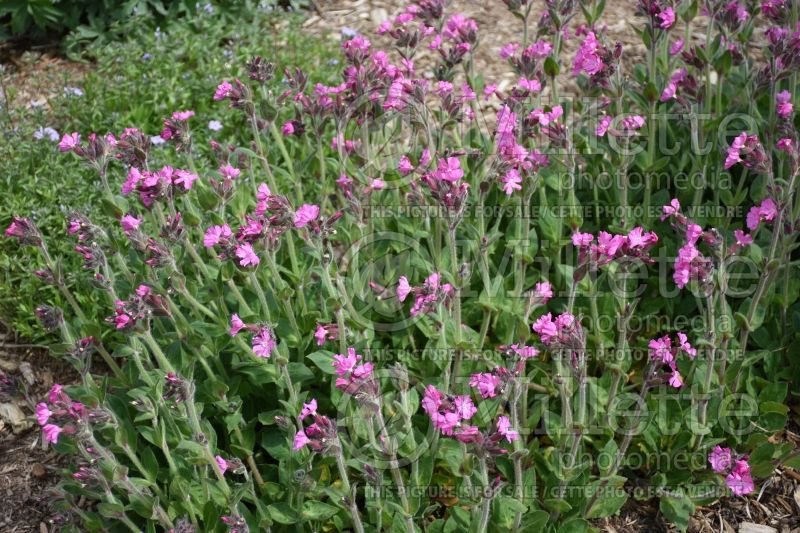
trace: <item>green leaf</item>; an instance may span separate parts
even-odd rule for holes
[[[549,521],[549,513],[541,510],[536,510],[525,514],[521,523],[521,531],[533,533],[543,533],[545,530]]]
[[[300,521],[298,513],[287,504],[283,502],[279,502],[271,505],[266,508],[271,519],[281,524],[289,525],[294,524]]]
[[[331,375],[336,373],[335,368],[332,366],[334,353],[327,350],[321,350],[305,356],[309,359],[323,372]]]
[[[303,503],[303,507],[301,513],[303,520],[325,521],[335,515],[340,510],[337,507],[323,502],[310,500]]]
[[[494,524],[501,528],[507,529],[512,527],[517,513],[524,513],[528,508],[521,502],[513,498],[505,496],[498,496],[492,503],[493,512],[492,516]]]
[[[659,507],[662,514],[680,530],[685,532],[687,530],[690,516],[695,512],[695,506],[689,498],[682,494],[676,495],[665,495],[660,498],[660,503]]]
[[[558,528],[558,533],[585,533],[591,531],[591,527],[587,521],[581,518],[576,518],[571,520],[570,520]]]

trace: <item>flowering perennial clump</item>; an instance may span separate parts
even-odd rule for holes
[[[800,26],[788,3],[637,1],[645,58],[610,40],[601,18],[604,2],[503,0],[522,27],[517,42],[495,43],[513,81],[484,78],[475,52],[488,41],[476,22],[441,0],[416,0],[379,24],[374,36],[343,30],[341,77],[323,80],[255,57],[207,96],[226,110],[225,129],[238,129],[228,146],[217,136],[223,123],[189,110],[171,112],[154,138],[133,127],[113,134],[66,132],[57,147],[94,171],[112,224],[97,214],[69,212],[64,227],[84,268],[66,273],[50,252],[34,215],[10,219],[4,235],[37,252],[35,276],[55,290],[53,301],[33,307],[43,327],[62,340],[54,349],[79,368],[81,384],[55,387],[34,412],[45,442],[75,456],[74,469],[58,490],[63,508],[90,530],[255,531],[279,529],[438,531],[589,531],[590,521],[620,513],[637,483],[646,483],[667,519],[685,531],[694,506],[713,498],[746,497],[782,462],[792,464],[797,451],[777,438],[787,421],[796,296],[798,205],[797,69],[800,64]],[[760,410],[743,435],[719,414],[745,393]],[[19,394],[19,385],[0,373],[0,395]],[[753,120],[717,128],[723,116],[745,114]],[[105,314],[86,316],[89,300],[103,307]],[[691,184],[661,179],[691,173]],[[96,501],[97,516],[88,514],[82,500]],[[700,23],[708,40],[690,39]],[[753,56],[751,43],[763,41],[762,54]],[[680,462],[687,453],[703,460]]]

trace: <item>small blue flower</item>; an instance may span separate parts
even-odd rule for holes
[[[223,126],[221,122],[217,120],[210,120],[208,124],[208,129],[212,131],[219,131],[221,130]]]
[[[341,30],[341,35],[348,38],[352,38],[358,35],[358,30],[350,27],[345,26]]]
[[[51,142],[55,142],[59,141],[60,137],[59,133],[54,129],[50,127],[40,127],[34,132],[33,137],[37,140],[41,140],[45,138],[49,139]]]

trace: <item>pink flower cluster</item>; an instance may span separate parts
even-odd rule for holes
[[[231,318],[229,332],[231,336],[236,336],[240,331],[245,330],[254,333],[251,343],[253,352],[256,356],[264,358],[269,358],[277,346],[277,342],[273,331],[268,325],[248,324],[242,321],[238,314],[233,314]]]
[[[503,388],[512,376],[510,371],[506,368],[502,366],[497,366],[489,373],[477,373],[472,375],[469,382],[470,387],[476,389],[483,399],[495,397],[502,392]]]
[[[530,328],[539,335],[542,342],[545,346],[564,347],[574,349],[580,349],[584,347],[585,336],[582,328],[575,316],[568,312],[564,312],[553,319],[552,313],[548,313],[539,317]]]
[[[452,436],[465,429],[463,422],[470,420],[477,410],[470,397],[465,395],[457,396],[449,396],[441,392],[433,385],[428,385],[425,390],[421,405],[432,421],[434,428],[440,430],[444,435]]]
[[[579,263],[589,262],[592,269],[607,265],[614,260],[624,257],[636,257],[648,263],[653,261],[649,256],[649,251],[658,241],[658,236],[654,231],[647,232],[641,227],[635,227],[625,235],[613,235],[604,231],[598,232],[596,244],[594,235],[589,233],[575,232],[571,238],[573,246],[580,248]]]
[[[38,230],[34,223],[28,218],[14,216],[10,224],[5,231],[5,235],[10,238],[17,238],[20,244],[27,245],[39,246],[42,241]]]
[[[123,196],[135,191],[139,193],[140,199],[145,207],[151,207],[156,199],[163,198],[168,198],[182,190],[187,191],[191,189],[194,183],[199,177],[187,170],[175,169],[169,166],[164,166],[159,171],[153,172],[147,170],[141,171],[135,167],[131,167],[121,190]]]
[[[697,351],[688,341],[688,337],[682,332],[677,332],[678,339],[674,344],[668,335],[655,339],[649,340],[649,357],[655,362],[662,365],[669,365],[671,372],[668,381],[671,386],[679,389],[683,384],[681,376],[677,368],[677,359],[679,355],[683,353],[693,359],[697,356]]]
[[[38,424],[42,429],[45,442],[50,443],[57,443],[59,438],[62,433],[67,435],[76,433],[76,428],[70,423],[85,420],[90,414],[84,405],[78,402],[74,402],[64,390],[62,385],[54,384],[49,393],[48,402],[42,402],[37,404],[35,411]]]
[[[499,446],[502,441],[513,442],[519,438],[519,433],[511,427],[511,421],[506,416],[499,416],[496,422],[494,431],[482,433],[478,427],[467,423],[478,411],[469,396],[452,396],[444,394],[432,385],[427,385],[422,401],[422,408],[428,414],[434,427],[445,435],[465,443],[476,444],[490,454],[503,454],[507,451]]]
[[[329,455],[339,453],[338,436],[335,425],[330,418],[317,413],[317,402],[313,398],[310,403],[305,404],[299,417],[301,422],[310,416],[315,421],[310,425],[297,431],[293,440],[293,450],[297,451],[307,446],[315,452]]]
[[[411,316],[415,316],[421,313],[428,314],[436,311],[439,304],[447,304],[454,291],[452,285],[448,283],[441,283],[440,274],[434,273],[427,277],[425,281],[421,287],[412,287],[405,276],[400,277],[396,291],[398,299],[402,302],[412,293],[415,299],[410,312]]]
[[[335,383],[336,388],[348,394],[353,395],[360,391],[365,384],[369,381],[373,373],[374,367],[371,362],[361,363],[363,359],[361,355],[357,354],[354,348],[350,347],[347,352],[347,355],[341,354],[334,355],[333,367],[337,376]]]
[[[761,143],[756,135],[748,135],[745,131],[735,138],[727,151],[724,168],[728,169],[738,163],[740,163],[747,168],[759,171],[764,171],[768,162],[768,158]]]
[[[522,189],[522,180],[523,176],[549,163],[546,157],[536,152],[529,153],[525,147],[517,142],[516,128],[517,124],[517,116],[506,104],[497,114],[497,129],[495,135],[498,155],[501,165],[499,172],[502,190],[509,196],[515,191]],[[559,117],[561,112],[555,110],[545,113],[540,110],[536,120],[543,119],[547,121]]]
[[[719,474],[725,475],[725,481],[735,496],[741,496],[752,493],[755,489],[754,483],[750,471],[750,466],[746,457],[735,458],[731,449],[717,445],[708,455],[708,459],[713,471]]]
[[[142,284],[135,291],[127,301],[119,300],[115,301],[115,306],[114,315],[106,319],[107,322],[114,324],[117,330],[130,329],[134,327],[138,321],[149,319],[151,315],[162,316],[169,316],[169,310],[167,302],[159,295],[154,294],[152,290],[149,286]]]

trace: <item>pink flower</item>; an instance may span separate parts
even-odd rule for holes
[[[724,166],[726,170],[737,163],[742,161],[740,154],[741,147],[743,148],[748,137],[746,131],[737,136],[734,140],[730,147],[728,149]]]
[[[352,372],[362,357],[356,353],[355,348],[349,347],[347,355],[339,354],[334,355],[334,360],[332,364],[337,375],[342,376]]]
[[[322,346],[325,342],[327,337],[327,330],[323,325],[318,324],[314,334],[316,341],[318,346]]]
[[[235,254],[240,259],[239,264],[244,267],[252,265],[255,266],[259,264],[260,260],[258,256],[255,252],[252,247],[248,242],[244,244],[236,247]]]
[[[200,177],[186,170],[177,169],[174,173],[173,184],[178,185],[183,185],[184,190],[189,190],[192,188],[193,184]]]
[[[723,448],[718,445],[708,454],[708,459],[713,471],[716,473],[722,473],[728,470],[732,464],[732,454],[730,448]]]
[[[207,229],[204,236],[204,247],[211,248],[218,244],[223,238],[230,238],[233,234],[231,228],[226,224],[219,226],[213,226]]]
[[[497,422],[497,431],[506,438],[508,442],[513,442],[519,438],[519,433],[515,430],[511,428],[511,424],[509,418],[505,416],[499,416]]]
[[[666,8],[655,16],[662,22],[659,24],[659,28],[667,30],[673,26],[676,20],[676,16],[674,10],[670,7]]]
[[[575,56],[573,64],[573,75],[577,76],[584,71],[587,75],[592,76],[598,73],[603,69],[605,65],[599,53],[601,50],[601,46],[594,33],[589,31]]]
[[[127,214],[121,218],[120,223],[123,230],[126,235],[129,235],[138,228],[142,221],[142,219],[137,218],[129,214]]]
[[[214,101],[218,101],[223,100],[227,98],[232,94],[233,88],[230,82],[226,81],[222,81],[218,86],[214,94],[213,99]]]
[[[532,330],[538,334],[545,345],[549,345],[552,339],[558,335],[558,329],[555,323],[553,322],[551,313],[547,313],[546,315],[543,315],[536,320],[532,326]]]
[[[216,463],[222,475],[226,474],[225,473],[228,469],[228,462],[221,456],[216,454],[215,459]]]
[[[399,280],[398,286],[396,291],[398,299],[402,302],[407,298],[408,294],[412,292],[412,288],[409,283],[407,278],[405,276],[401,276]]]
[[[515,55],[517,50],[519,47],[519,43],[508,43],[501,48],[499,55],[503,59],[507,59]]]
[[[786,89],[777,94],[776,99],[776,107],[777,113],[782,119],[786,119],[790,117],[793,110],[793,106],[791,102],[792,96]]]
[[[228,163],[219,168],[219,172],[221,176],[225,179],[234,179],[238,177],[241,173],[240,169],[234,167]]]
[[[310,204],[305,204],[299,208],[295,214],[294,223],[295,227],[300,228],[317,219],[319,212],[319,206]]]
[[[734,230],[734,234],[736,242],[739,246],[745,246],[749,245],[753,243],[753,237],[750,235],[743,232],[745,231],[738,229]]]
[[[144,284],[140,284],[135,291],[135,294],[141,298],[145,298],[150,295],[152,291],[150,287]]]
[[[316,415],[318,406],[316,399],[312,399],[309,403],[304,403],[300,415],[300,419],[302,420],[309,416]]]
[[[274,336],[270,328],[266,327],[262,327],[258,333],[252,338],[252,348],[255,355],[264,358],[269,358],[272,352],[277,346]]]
[[[507,172],[503,178],[501,179],[501,183],[503,183],[502,188],[506,195],[511,196],[515,190],[522,190],[521,182],[522,184],[522,179],[518,170],[512,167]]]
[[[479,441],[480,432],[479,427],[470,425],[466,426],[462,425],[454,431],[452,436],[457,440],[464,443],[473,443]]]
[[[541,91],[542,87],[540,82],[536,79],[528,79],[520,76],[518,83],[519,87],[527,91],[532,92],[537,92]]]
[[[292,135],[295,131],[293,121],[288,121],[283,124],[283,125],[281,129],[282,135],[287,136]]]
[[[650,340],[649,343],[650,357],[655,360],[667,364],[672,363],[674,359],[674,356],[672,351],[671,340],[666,334],[664,337]]]
[[[59,435],[63,432],[62,428],[54,424],[45,424],[43,430],[44,438],[46,443],[57,443]]]
[[[669,51],[670,56],[674,56],[678,54],[683,50],[684,46],[684,42],[682,39],[678,39],[670,46]]]
[[[594,240],[594,236],[592,234],[588,233],[575,232],[571,238],[573,246],[580,248],[589,246],[592,242]]]
[[[671,200],[670,205],[666,205],[662,206],[663,214],[659,220],[664,220],[670,216],[675,215],[679,213],[681,208],[679,200],[675,198]]]
[[[471,419],[474,414],[477,413],[477,409],[469,396],[465,396],[455,396],[454,403],[456,412],[462,420],[466,420]]]
[[[750,466],[746,460],[741,459],[739,460],[735,460],[732,470],[725,479],[726,483],[733,493],[735,495],[740,496],[748,494],[754,491],[754,484],[750,472]]]
[[[194,116],[195,112],[191,110],[187,110],[185,111],[177,111],[172,114],[172,119],[178,121],[185,121]]]
[[[599,121],[595,131],[595,135],[599,137],[605,136],[612,122],[612,117],[608,115],[604,115]]]
[[[478,390],[478,391],[484,399],[491,398],[497,396],[497,389],[501,388],[502,382],[498,377],[491,373],[478,373],[471,376],[469,383],[470,386]]]
[[[50,418],[53,414],[49,409],[47,404],[42,402],[37,404],[35,412],[36,413],[37,421],[40,426],[45,426]]]
[[[682,68],[675,71],[671,77],[666,87],[662,93],[660,99],[661,102],[665,102],[675,97],[677,91],[678,85],[685,81],[687,74],[686,68]]]
[[[48,394],[48,399],[51,404],[55,403],[61,400],[62,396],[67,396],[63,392],[63,386],[59,384],[54,384],[51,388]]]
[[[508,347],[522,359],[525,360],[538,356],[539,351],[536,347],[532,346],[520,346],[515,344]]]
[[[683,384],[683,382],[680,373],[676,370],[672,372],[672,373],[668,381],[669,385],[675,388],[680,388]]]
[[[777,215],[777,206],[771,198],[767,198],[758,206],[753,206],[749,211],[746,217],[746,223],[749,230],[754,231],[759,226],[762,221],[772,221]]]
[[[776,143],[776,147],[780,150],[790,154],[792,153],[794,148],[792,140],[789,138],[782,138]]]
[[[449,157],[445,159],[443,158],[439,158],[438,166],[433,176],[438,179],[450,182],[455,182],[463,178],[464,172],[461,168],[460,161],[457,157]]]
[[[401,175],[405,176],[411,173],[414,169],[413,165],[408,157],[404,155],[400,159],[397,168]]]
[[[630,115],[622,120],[621,125],[624,130],[632,131],[640,129],[645,125],[645,120],[643,116],[637,115]]]
[[[300,429],[295,435],[293,442],[293,450],[297,451],[301,449],[311,442],[311,441],[307,436],[304,430]]]
[[[534,288],[533,297],[538,304],[545,305],[553,296],[553,292],[551,283],[545,281],[545,282],[537,282]]]
[[[240,318],[237,314],[233,314],[231,318],[231,324],[229,332],[231,336],[235,336],[242,329],[247,326]]]
[[[679,341],[679,345],[680,349],[684,351],[689,357],[694,358],[697,356],[697,351],[688,341],[687,335],[682,332],[678,332],[677,334]]]
[[[79,145],[80,141],[80,135],[76,132],[69,134],[64,134],[58,146],[61,152],[68,152],[73,150]]]

